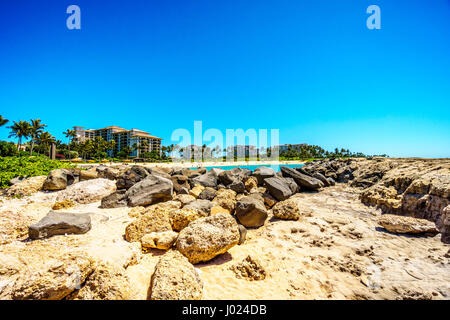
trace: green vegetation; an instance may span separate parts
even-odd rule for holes
[[[34,154],[33,153],[33,149],[35,144],[41,136],[43,132],[43,128],[47,127],[46,126],[45,124],[41,123],[41,119],[32,119],[30,122],[29,133],[31,140],[30,155]]]
[[[9,120],[8,120],[4,118],[2,118],[4,117],[0,115],[0,127],[5,125],[5,124],[9,122]]]
[[[218,147],[211,148],[204,145],[195,150],[193,146],[183,148],[176,145],[162,146],[160,155],[157,151],[148,152],[149,148],[148,142],[144,140],[131,146],[124,146],[120,152],[115,153],[116,145],[115,140],[105,141],[99,136],[79,142],[73,140],[76,136],[76,132],[69,128],[63,133],[68,140],[67,144],[55,139],[49,132],[44,131],[45,126],[40,119],[31,119],[30,122],[24,121],[13,121],[13,125],[9,126],[11,130],[10,137],[17,138],[17,146],[10,142],[0,141],[0,157],[22,156],[28,155],[50,155],[50,145],[55,142],[57,159],[68,159],[75,162],[82,162],[129,161],[130,155],[135,150],[137,155],[136,161],[155,162],[171,162],[169,155],[176,150],[181,157],[190,154],[193,162],[196,151],[200,153],[203,161],[226,161],[226,154],[231,152],[234,156],[234,160],[263,160],[271,156],[271,149],[263,150],[256,150],[257,156],[250,159],[248,153],[243,159],[238,159],[236,147],[229,150]],[[333,151],[327,151],[319,146],[303,144],[305,145],[290,145],[279,154],[279,160],[291,160],[308,161],[316,159],[333,158],[372,157],[377,155],[366,155],[360,152],[356,153],[344,148],[337,148]],[[0,116],[0,127],[10,121]],[[23,144],[23,138],[31,140]],[[383,158],[388,155],[378,155]]]
[[[68,147],[68,151],[69,159],[73,158],[71,157],[72,155],[70,151],[70,143],[72,140],[72,139],[76,137],[76,131],[74,130],[68,129],[63,133],[69,140]]]
[[[12,142],[0,141],[0,157],[14,156],[19,155],[19,151],[17,149],[16,145],[13,143]]]
[[[23,177],[28,177],[42,175],[47,175],[51,170],[59,168],[63,168],[74,167],[70,165],[56,160],[50,160],[44,156],[23,156],[19,157],[0,157],[0,188],[4,188],[9,186],[9,181],[13,178],[22,176]]]
[[[358,152],[350,152],[350,150],[342,148],[341,149],[335,148],[334,151],[327,151],[319,146],[313,145],[306,145],[296,146],[298,147],[288,146],[287,150],[280,152],[280,160],[309,160],[313,159],[334,158],[343,158],[366,157],[372,157],[377,155],[366,155],[362,153]],[[387,155],[378,155],[380,157],[387,157]]]
[[[342,149],[335,148],[335,150],[330,152],[325,150],[319,146],[303,144],[305,145],[288,146],[287,150],[284,150],[279,153],[279,160],[284,161],[288,160],[293,161],[310,161],[318,159],[333,158],[375,157],[373,156],[383,157],[387,157],[387,155],[366,155],[362,153],[349,152],[351,150],[340,148]],[[255,161],[266,160],[270,157],[272,152],[271,148],[259,150],[255,147],[251,150],[256,153],[257,156],[248,157],[251,152],[247,151],[248,154],[244,157],[238,157],[238,149],[231,147],[222,150],[218,147],[211,149],[204,144],[200,149],[200,147],[193,146],[182,148],[175,146],[175,151],[176,149],[182,158],[185,155],[191,155],[191,161],[195,161],[195,155],[197,151],[202,157],[202,161],[208,161],[212,159],[216,161],[225,161],[227,156],[225,154],[232,155],[235,161]]]
[[[25,138],[25,139],[29,136],[30,130],[30,123],[29,123],[25,121],[18,121],[20,122],[13,121],[14,123],[13,125],[9,127],[11,130],[9,137],[14,137],[18,138],[18,148],[20,151],[22,143],[22,139]]]

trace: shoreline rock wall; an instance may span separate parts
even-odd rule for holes
[[[407,159],[375,158],[373,159],[358,159],[317,161],[307,164],[301,169],[309,173],[318,172],[328,177],[332,177],[338,182],[348,183],[352,186],[361,190],[360,198],[363,203],[369,206],[374,206],[381,209],[384,213],[415,217],[435,222],[439,231],[443,233],[443,241],[448,235],[449,225],[443,210],[450,204],[450,159]]]

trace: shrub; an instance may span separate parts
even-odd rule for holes
[[[18,152],[17,148],[14,143],[10,142],[2,141],[0,141],[0,155],[1,157],[5,157],[14,156],[18,154]]]
[[[63,168],[74,167],[66,163],[61,162],[57,160],[50,160],[44,156],[31,157],[0,157],[0,188],[4,188],[9,186],[9,181],[14,178],[19,176],[26,177],[37,176],[42,175],[46,175],[52,170],[59,168]]]

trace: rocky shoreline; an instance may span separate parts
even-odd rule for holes
[[[56,169],[46,177],[35,177],[16,182],[1,198],[0,221],[0,299],[448,299],[450,294],[449,274],[450,210],[450,159],[395,159],[375,158],[369,159],[328,160],[310,162],[300,168],[281,167],[280,173],[264,166],[252,171],[240,168],[225,171],[219,168],[209,170],[176,167],[118,166],[96,166],[87,170],[73,169]]]

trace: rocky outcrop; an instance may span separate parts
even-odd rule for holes
[[[59,201],[54,203],[52,207],[53,210],[56,210],[67,209],[75,206],[77,204],[72,200],[62,200],[64,201]]]
[[[0,299],[17,300],[59,300],[64,298],[74,291],[80,288],[89,276],[94,270],[94,264],[92,260],[83,253],[73,248],[66,249],[49,245],[44,242],[38,242],[35,244],[24,246],[18,250],[13,247],[4,247],[0,253]]]
[[[13,209],[8,209],[0,205],[0,245],[6,244],[16,240],[25,240],[28,235],[28,228],[35,220],[28,215],[20,211]]]
[[[262,195],[264,202],[265,205],[267,209],[269,209],[274,206],[277,202],[277,200],[268,192],[264,192]]]
[[[450,243],[450,205],[442,209],[442,218],[441,216],[442,224],[441,230],[442,234],[442,241],[445,243]],[[450,249],[449,252],[450,254]]]
[[[207,172],[206,168],[191,169],[187,168],[181,168],[179,169],[175,169],[172,171],[172,175],[183,175],[188,177],[189,178],[193,178],[204,174]]]
[[[207,187],[202,191],[198,197],[198,199],[207,200],[213,200],[216,196],[216,190],[210,187]]]
[[[299,201],[291,198],[291,199],[276,203],[272,209],[272,211],[274,216],[280,219],[287,220],[297,220],[301,217],[301,213],[299,205]]]
[[[240,236],[238,244],[240,245],[244,243],[246,239],[247,231],[247,229],[242,225],[240,224],[238,225],[239,229]]]
[[[151,174],[169,179],[171,178],[172,169],[171,168],[163,167],[153,167],[151,168],[147,168],[147,169]]]
[[[320,180],[315,178],[299,172],[291,168],[282,166],[281,169],[280,167],[283,177],[287,177],[291,178],[295,181],[298,186],[307,190],[317,190],[323,187],[324,185]]]
[[[85,205],[71,200],[56,201],[57,197],[78,184],[67,187],[65,191],[41,192],[20,199],[2,198],[0,208],[0,299],[138,299],[149,298],[162,299],[190,297],[197,292],[195,278],[185,274],[186,270],[201,270],[201,277],[205,282],[204,298],[209,299],[261,299],[274,297],[282,299],[445,299],[450,293],[446,263],[449,256],[448,246],[440,242],[450,237],[450,204],[446,204],[447,172],[446,160],[362,159],[317,161],[294,170],[301,174],[316,178],[325,185],[317,192],[298,192],[295,179],[279,174],[264,179],[281,179],[293,194],[287,199],[278,202],[264,186],[255,186],[256,176],[246,176],[237,182],[253,186],[238,194],[227,185],[220,183],[216,189],[201,187],[198,201],[193,195],[178,194],[172,199],[145,207],[98,209],[98,203]],[[64,209],[67,202],[79,208],[90,208],[92,229],[81,235],[61,235],[33,241],[28,240],[28,227],[46,215],[52,205]],[[258,230],[247,229],[239,223],[237,202],[254,202],[264,205],[269,217]],[[114,206],[124,200],[125,189],[119,189],[101,200]],[[175,257],[168,259],[173,265],[155,266],[168,250],[183,258],[185,265]],[[441,237],[433,226],[433,218],[440,222]],[[208,262],[197,269],[192,267],[187,257],[194,263]],[[166,171],[157,176],[161,179],[174,172]],[[339,181],[335,187],[326,185],[332,179]],[[415,215],[428,216],[427,220],[416,220]],[[380,216],[380,211],[398,214]],[[366,203],[383,210],[365,206],[358,198]],[[180,229],[181,241],[173,230]],[[244,279],[261,281],[252,284]],[[157,277],[156,271],[167,272]],[[398,236],[398,231],[408,236]]]
[[[397,190],[393,186],[387,187],[378,184],[368,188],[362,192],[360,197],[362,202],[368,205],[375,206],[382,209],[386,212],[397,213],[401,213],[401,207],[402,205],[401,196],[398,195]]]
[[[193,178],[192,179],[192,184],[194,185],[199,184],[205,187],[217,188],[218,180],[219,173],[224,170],[218,169],[211,169],[206,173],[197,177]]]
[[[50,191],[58,190],[62,190],[71,185],[76,183],[80,181],[80,169],[55,169],[50,172],[43,184],[42,189]]]
[[[129,300],[132,291],[129,283],[129,279],[126,274],[125,269],[117,266],[106,264],[95,265],[95,270],[87,279],[80,289],[76,290],[65,298],[68,300]]]
[[[187,204],[196,200],[196,198],[194,196],[186,194],[177,194],[174,198],[175,201],[178,201],[182,203],[182,207],[183,206]]]
[[[220,173],[218,177],[221,183],[226,186],[233,185],[241,185],[238,183],[243,183],[244,179],[252,174],[251,170],[245,169],[238,167],[237,167],[230,170],[227,170]]]
[[[139,215],[137,219],[129,224],[125,229],[125,239],[130,242],[141,241],[141,238],[145,235],[153,232],[172,231],[171,223],[170,218],[170,213],[173,209],[169,207],[159,206],[155,206],[155,207],[147,209]]]
[[[267,272],[258,258],[252,255],[248,255],[245,259],[240,262],[233,265],[230,268],[235,274],[237,278],[241,278],[246,280],[253,281],[263,280],[267,277]]]
[[[174,175],[170,177],[172,178],[171,179],[174,187],[174,191],[178,194],[183,193],[183,194],[187,194],[189,192],[190,186],[188,179],[189,178],[183,175]]]
[[[310,173],[319,172],[328,178],[332,178],[339,182],[349,182],[351,186],[361,189],[360,197],[362,202],[367,205],[379,208],[385,213],[425,219],[436,223],[436,227],[443,233],[445,229],[443,215],[443,209],[450,204],[450,159],[419,159],[407,158],[403,159],[389,158],[374,158],[368,159],[327,160],[310,163],[301,168]]]
[[[101,166],[97,166],[96,170],[99,178],[103,178],[111,180],[118,180],[121,175],[128,169],[126,166],[109,166],[99,165]]]
[[[331,185],[331,181],[327,180],[329,179],[327,178],[322,174],[318,172],[314,172],[311,176],[319,180],[323,183],[324,187],[327,187]]]
[[[434,223],[427,220],[410,217],[401,216],[389,214],[385,214],[380,217],[378,221],[379,225],[388,231],[394,233],[409,233],[413,234],[426,233],[437,233],[438,231]]]
[[[258,183],[257,178],[252,176],[253,177],[248,177],[246,178],[244,183],[245,187],[245,189],[249,192],[258,187]]]
[[[273,168],[267,167],[259,167],[254,170],[253,174],[257,179],[258,184],[261,185],[263,184],[265,179],[268,178],[274,177],[276,173]]]
[[[151,167],[152,172],[155,171],[163,172],[169,175],[175,175],[174,172],[174,170],[177,170],[177,168],[169,167],[159,166],[155,166],[157,167]]]
[[[171,231],[163,231],[161,232],[154,232],[144,235],[141,239],[141,245],[143,249],[154,248],[163,250],[167,250],[171,248],[177,239],[178,233]]]
[[[64,190],[59,193],[56,199],[57,201],[70,200],[78,203],[85,204],[94,202],[99,201],[106,196],[110,194],[116,190],[116,186],[114,182],[110,180],[102,178],[98,178],[100,179],[96,179],[80,182],[75,184],[68,187]]]
[[[159,202],[161,203],[156,204],[146,207],[139,206],[137,207],[133,207],[128,213],[129,216],[133,218],[137,218],[147,214],[152,214],[157,211],[163,211],[169,214],[171,212],[170,211],[178,209],[182,206],[181,202],[173,200],[174,201]]]
[[[80,181],[85,181],[99,178],[98,172],[97,172],[96,168],[90,168],[92,169],[84,170],[80,170]]]
[[[189,191],[189,195],[192,195],[193,197],[198,198],[205,188],[205,187],[199,184],[197,184],[190,190]]]
[[[208,215],[208,213],[200,210],[199,209],[191,208],[184,207],[184,208],[176,210],[171,212],[170,220],[171,220],[172,229],[178,231],[180,231],[189,225],[189,223],[197,219],[204,217]]]
[[[113,208],[126,207],[128,203],[128,200],[126,196],[126,191],[125,189],[121,189],[116,191],[105,197],[101,199],[101,203],[100,208]]]
[[[89,213],[74,213],[50,211],[45,217],[35,224],[30,226],[28,232],[30,239],[38,239],[47,238],[55,235],[74,234],[82,234],[88,232],[91,228],[91,219]]]
[[[289,177],[285,177],[287,178],[284,178],[293,194],[294,194],[300,191],[300,187],[295,181],[295,180]]]
[[[270,177],[272,178],[267,178],[264,180],[264,184],[267,190],[276,200],[281,201],[288,199],[293,193],[293,192],[289,183],[285,178],[279,177]]]
[[[18,181],[7,190],[6,193],[7,196],[23,196],[30,195],[42,189],[44,182],[47,178],[47,176],[34,176],[36,177],[32,177]]]
[[[235,209],[236,203],[236,192],[230,189],[222,188],[217,191],[213,203],[228,210],[229,212],[233,213]]]
[[[218,205],[215,205],[211,208],[210,215],[216,214],[220,212],[227,213],[227,214],[231,214],[232,213],[228,210]]]
[[[147,169],[141,166],[137,166],[137,165],[132,167],[128,170],[122,174],[117,177],[117,181],[116,183],[117,189],[129,189],[135,184],[149,176],[150,174]]]
[[[236,192],[237,193],[245,193],[246,191],[246,189],[244,183],[241,181],[235,181],[226,187]]]
[[[225,213],[218,213],[208,217],[198,219],[192,222],[180,232],[176,244],[178,250],[194,264],[211,260],[218,255],[226,252],[232,247],[239,243],[240,235],[238,225],[233,217]]]
[[[205,215],[207,215],[211,212],[210,211],[214,204],[210,201],[208,200],[196,199],[196,200],[189,203],[182,208],[185,209],[192,209],[200,211],[205,213]]]
[[[191,263],[183,255],[173,249],[161,256],[156,266],[151,279],[149,299],[154,300],[201,300],[203,293],[203,284],[197,271]]]
[[[126,191],[126,196],[128,200],[128,205],[133,207],[138,206],[144,206],[164,201],[172,200],[173,188],[173,184],[171,180],[157,176],[151,175],[132,186],[132,187]]]
[[[246,227],[259,227],[263,225],[268,216],[266,208],[262,199],[260,200],[254,197],[248,196],[238,201],[236,205],[236,209],[235,213],[236,217],[240,223]]]

